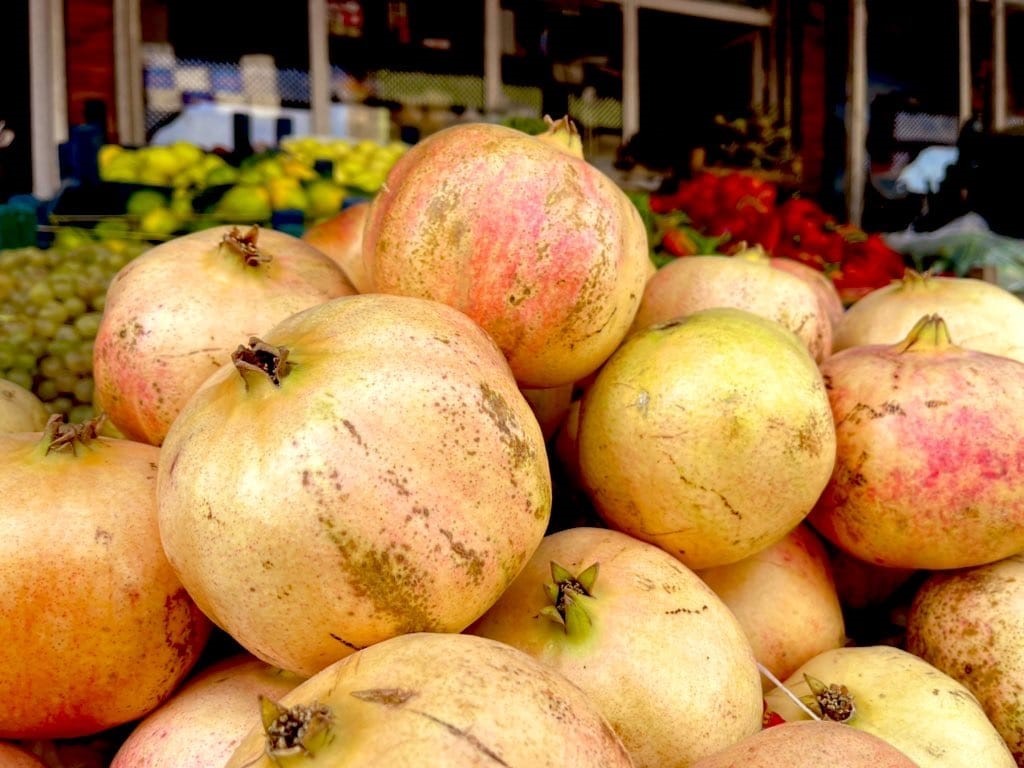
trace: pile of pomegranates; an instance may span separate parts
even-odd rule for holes
[[[844,307],[834,284],[806,265],[754,247],[729,255],[688,256],[656,270],[636,205],[614,182],[585,160],[572,122],[561,119],[539,137],[483,122],[455,125],[424,140],[398,160],[379,195],[300,237],[245,227],[209,230],[169,241],[124,266],[111,287],[94,349],[99,419],[68,425],[15,385],[0,387],[0,765],[39,767],[523,766],[664,768],[844,764],[852,766],[1024,767],[1024,573],[1024,345],[1011,318],[1024,316],[1024,301],[991,283],[910,273]]]

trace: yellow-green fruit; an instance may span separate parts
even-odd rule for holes
[[[715,307],[645,329],[631,336],[600,370],[582,399],[579,424],[579,459],[583,482],[602,517],[612,526],[665,549],[692,568],[702,569],[739,561],[779,541],[806,517],[830,478],[836,455],[835,427],[823,378],[813,358],[798,337],[777,323],[744,310]]]
[[[181,219],[168,207],[162,206],[149,211],[139,219],[139,230],[146,234],[160,237],[172,235],[181,225]]]
[[[806,720],[811,717],[793,701],[791,695],[802,699],[816,716],[824,716],[880,737],[899,749],[922,768],[1016,768],[1017,764],[1003,740],[975,697],[965,686],[916,655],[895,647],[876,645],[830,649],[810,659],[783,682],[788,692],[776,688],[765,695],[766,708],[788,721]]]
[[[270,218],[272,211],[269,193],[262,185],[254,184],[237,184],[226,191],[216,207],[216,215],[230,222],[252,223],[265,221]]]
[[[160,191],[148,189],[141,189],[132,193],[129,197],[126,203],[126,212],[130,215],[141,217],[153,210],[158,208],[165,207],[168,203],[168,197]]]
[[[333,215],[340,211],[345,195],[345,190],[339,185],[331,181],[324,179],[311,182],[306,189],[309,203],[308,214],[313,220]]]

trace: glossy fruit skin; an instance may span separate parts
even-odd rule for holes
[[[646,231],[634,204],[613,181],[583,159],[514,129],[486,123],[467,123],[442,130],[413,146],[393,167],[383,188],[373,201],[364,237],[365,266],[376,291],[431,298],[456,307],[474,319],[492,336],[509,361],[517,381],[525,387],[550,388],[578,381],[597,369],[616,348],[630,327],[650,269]]]
[[[250,652],[270,663],[305,677],[355,650],[394,635],[415,631],[461,631],[488,608],[524,565],[543,536],[551,512],[551,481],[542,432],[498,348],[477,325],[456,309],[428,300],[379,293],[338,298],[290,317],[263,335],[266,343],[287,348],[288,372],[275,383],[261,371],[227,365],[208,380],[172,425],[161,452],[158,482],[160,533],[170,560],[201,608]]]
[[[834,472],[808,519],[831,543],[864,561],[889,568],[936,569],[968,567],[998,560],[1024,549],[1024,391],[1018,384],[1024,374],[1024,364],[1016,360],[966,349],[951,343],[942,318],[926,315],[900,344],[866,345],[843,350],[822,363],[837,432],[837,457]]]
[[[39,452],[41,433],[0,435],[0,579],[0,697],[6,702],[0,724],[0,738],[35,739],[68,738],[93,734],[148,714],[166,698],[197,662],[212,628],[180,583],[163,552],[157,527],[155,483],[159,449],[137,442],[99,437],[74,451]]]
[[[276,700],[294,689],[304,679],[274,668],[244,652],[223,659],[203,669],[135,727],[117,750],[109,768],[202,768],[222,765],[231,756],[241,739],[258,719],[258,696],[263,695]]]
[[[801,339],[814,359],[819,362],[832,352],[832,324],[816,290],[807,282],[795,275],[774,267],[766,256],[747,256],[699,255],[675,260],[662,267],[647,283],[633,325],[634,330],[713,307],[730,307],[746,310],[776,322],[793,332]]]
[[[685,766],[760,729],[762,710],[761,684],[751,645],[734,615],[695,573],[658,547],[613,530],[589,527],[574,527],[548,535],[515,582],[480,620],[467,631],[510,644],[565,675],[589,695],[624,742],[638,768]],[[552,562],[577,575],[597,563],[597,578],[588,595],[576,597],[592,623],[577,633],[541,612],[552,604],[543,586],[552,580]]]
[[[710,586],[736,616],[753,647],[757,660],[780,679],[785,679],[802,663],[823,651],[843,646],[846,641],[843,607],[840,602],[826,549],[817,535],[808,525],[801,523],[777,543],[738,562],[700,571],[698,575]],[[766,687],[772,686],[766,677],[762,679]]]
[[[988,768],[1014,768],[1015,762],[1007,747],[973,695],[965,686],[919,657],[899,648],[881,645],[834,648],[810,659],[783,683],[798,697],[810,694],[811,690],[804,676],[808,675],[826,685],[845,686],[853,699],[856,711],[846,724],[882,738],[903,752],[921,768],[971,768],[984,765]],[[765,695],[767,709],[788,721],[809,719],[781,690],[774,689]]]
[[[906,648],[959,681],[972,691],[1014,755],[1018,765],[1024,764],[1024,614],[1024,555],[1018,554],[993,563],[973,568],[931,574],[914,595],[907,618]]]
[[[741,560],[781,539],[804,519],[828,481],[835,459],[835,430],[821,373],[804,344],[794,334],[771,320],[734,308],[712,308],[645,329],[631,336],[604,366],[582,396],[578,432],[581,478],[601,517],[611,526],[663,548],[697,571]]]
[[[245,235],[250,229],[221,226],[178,237],[148,250],[121,269],[109,285],[104,313],[95,339],[93,362],[95,385],[94,403],[126,437],[159,446],[172,422],[188,398],[211,373],[226,363],[236,346],[261,333],[293,313],[335,297],[356,293],[339,266],[318,250],[291,235],[273,230],[258,230],[255,244],[269,260],[250,264],[238,249],[225,244],[225,239],[233,230]]]
[[[565,677],[510,646],[473,635],[442,633],[414,633],[384,640],[322,669],[280,700],[281,706],[326,705],[331,720],[319,741],[313,740],[314,753],[289,758],[286,765],[340,768],[387,766],[391,768],[492,768],[503,765],[536,768],[633,768],[627,751],[588,697]],[[267,754],[267,737],[262,727],[255,727],[244,739],[224,768],[279,768],[273,756]]]
[[[363,257],[363,238],[370,205],[367,201],[352,204],[334,215],[308,228],[302,235],[302,240],[316,247],[328,256],[340,266],[358,293],[367,293],[372,291],[373,287],[366,273]]]
[[[845,768],[917,768],[916,763],[880,737],[831,721],[808,721],[782,722],[765,729],[693,764],[693,768],[819,768],[824,765],[841,765]]]
[[[1008,357],[1024,362],[1024,301],[1001,286],[976,278],[921,274],[908,270],[903,278],[872,290],[848,307],[837,327],[833,344],[836,352],[850,347],[877,344],[894,344],[903,340],[922,315],[938,314],[946,321],[953,343],[965,348]]]

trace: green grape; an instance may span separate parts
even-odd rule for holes
[[[53,291],[47,282],[41,281],[31,286],[27,296],[29,301],[36,306],[41,306],[52,301],[54,297]]]
[[[101,319],[101,313],[97,312],[90,312],[77,317],[73,323],[76,330],[82,339],[90,339],[95,338]]]
[[[64,308],[67,310],[68,316],[73,318],[83,314],[87,311],[87,304],[83,299],[77,296],[71,296],[63,301]]]
[[[38,370],[41,376],[48,380],[54,379],[62,373],[65,369],[65,365],[62,358],[51,354],[46,356],[39,360],[38,366]]]
[[[100,293],[92,298],[89,303],[89,307],[93,310],[101,313],[105,307],[106,293]]]
[[[65,324],[59,327],[56,332],[53,338],[56,340],[75,342],[79,341],[78,336],[73,326]]]
[[[6,342],[0,342],[0,370],[6,369],[12,366],[15,358],[15,351],[14,346]]]
[[[89,373],[92,367],[92,356],[83,352],[80,348],[72,348],[64,355],[63,360],[64,364],[68,371],[77,375]]]
[[[80,378],[76,384],[73,391],[73,396],[78,403],[92,403],[93,397],[94,382],[91,376]]]
[[[66,305],[59,301],[54,301],[40,308],[36,321],[43,320],[52,321],[58,326],[63,324],[69,319],[69,311]]]
[[[21,369],[34,374],[37,366],[37,360],[35,355],[29,352],[20,350],[16,352],[13,367]]]
[[[2,377],[25,388],[31,390],[33,382],[33,375],[29,372],[20,368],[10,367],[4,373]]]
[[[48,339],[40,336],[34,336],[27,341],[24,346],[24,350],[36,358],[38,358],[45,354],[48,341]]]
[[[14,290],[15,282],[14,278],[12,275],[5,273],[0,273],[0,300],[6,299],[7,296]]]
[[[47,378],[39,382],[35,388],[35,393],[37,397],[45,403],[50,402],[57,398],[59,394],[55,382]]]
[[[95,410],[92,405],[78,404],[70,408],[67,415],[69,423],[80,424],[90,420],[95,416]]]
[[[78,376],[69,370],[62,370],[59,374],[52,379],[57,389],[61,394],[70,395],[74,392],[74,387],[78,380]]]
[[[45,353],[52,356],[61,357],[78,344],[77,339],[73,340],[55,338],[45,343]]]
[[[37,317],[34,320],[34,330],[37,337],[41,337],[49,339],[53,337],[57,329],[62,323],[57,322],[43,318]]]
[[[74,404],[71,398],[66,396],[60,396],[46,404],[47,409],[52,413],[59,413],[68,414],[73,407]]]
[[[56,277],[51,280],[51,289],[54,296],[59,299],[64,300],[68,299],[75,295],[76,291],[74,282],[68,278],[60,277]]]

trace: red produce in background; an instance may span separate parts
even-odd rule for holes
[[[773,256],[796,260],[818,269],[831,278],[845,303],[849,305],[870,291],[903,276],[905,265],[902,255],[890,248],[879,234],[866,232],[856,226],[838,221],[813,200],[796,196],[781,200],[778,185],[747,172],[736,171],[724,174],[701,172],[689,180],[682,181],[674,192],[650,194],[649,207],[656,219],[667,224],[656,223],[652,240],[656,262],[703,253],[732,253],[743,245],[760,245]],[[686,235],[682,234],[680,221],[685,222]],[[711,239],[699,240],[700,235]]]

